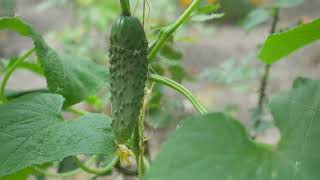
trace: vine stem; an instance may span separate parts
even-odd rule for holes
[[[272,67],[271,64],[268,64],[264,66],[264,73],[262,77],[260,86],[259,91],[258,110],[258,116],[259,116],[257,120],[254,124],[254,128],[258,128],[261,123],[261,119],[260,117],[263,110],[264,105],[264,101],[266,97],[266,90],[268,83],[269,76],[271,67]],[[271,28],[269,34],[269,35],[273,34],[276,30],[277,25],[279,18],[279,8],[275,8],[274,11],[273,19]]]
[[[122,12],[122,15],[129,16],[131,15],[130,8],[130,4],[129,0],[120,0]]]
[[[152,83],[150,87],[151,88],[145,88],[145,93],[143,101],[141,111],[140,109],[140,114],[138,124],[135,129],[134,138],[134,151],[138,168],[138,173],[140,180],[144,174],[145,170],[149,168],[148,160],[145,158],[144,153],[144,144],[145,140],[144,135],[144,128],[145,112],[147,108],[148,103],[150,96],[151,96],[154,85],[154,83]]]
[[[80,168],[78,168],[74,170],[68,172],[62,173],[52,173],[37,167],[33,167],[33,169],[37,172],[46,176],[55,177],[66,177],[73,176],[81,172],[82,172],[84,171]],[[96,156],[92,156],[86,163],[87,164],[89,164],[93,162],[96,158]]]
[[[5,73],[3,79],[1,83],[0,92],[0,98],[3,102],[7,102],[7,98],[5,96],[5,89],[8,81],[10,77],[15,70],[18,66],[21,63],[32,54],[35,50],[35,48],[33,48],[28,51],[22,56],[17,60],[15,61],[13,65],[11,65],[7,71]]]
[[[88,114],[89,112],[82,109],[80,109],[73,107],[68,107],[66,110],[69,112],[82,116]]]
[[[160,83],[169,87],[177,91],[188,99],[197,110],[202,114],[206,114],[207,112],[207,110],[205,108],[195,96],[186,88],[180,84],[168,78],[158,75],[153,74],[149,74],[149,80]]]
[[[152,62],[156,55],[163,45],[164,43],[170,35],[174,33],[187,19],[199,4],[202,0],[194,0],[190,5],[184,12],[172,25],[165,27],[161,29],[157,40],[155,44],[150,47],[152,48],[148,56],[148,59],[149,63]]]
[[[113,167],[117,164],[119,160],[119,156],[116,155],[108,165],[100,169],[96,169],[88,167],[87,165],[83,163],[75,156],[73,158],[76,164],[84,171],[92,174],[99,175],[104,175],[112,171]]]

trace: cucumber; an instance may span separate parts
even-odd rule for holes
[[[114,24],[111,31],[109,52],[110,62],[111,88],[111,93],[112,115],[113,119],[112,123],[112,127],[118,144],[124,144],[132,135],[134,129],[138,121],[144,95],[145,81],[146,83],[148,68],[147,54],[148,44],[144,30],[140,22],[136,17],[127,15],[121,15]]]

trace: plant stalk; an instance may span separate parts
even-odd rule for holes
[[[122,15],[126,16],[130,16],[131,15],[130,8],[130,4],[129,0],[120,0],[122,12]]]
[[[259,91],[258,110],[258,116],[259,116],[257,120],[254,124],[254,128],[258,128],[261,123],[261,113],[263,112],[265,97],[266,99],[266,90],[267,88],[270,71],[270,70],[272,66],[271,64],[268,64],[264,66],[264,73],[262,77],[260,86]],[[275,8],[274,11],[273,19],[271,28],[269,34],[269,35],[273,34],[276,30],[277,24],[279,20],[279,8]]]
[[[194,0],[192,3],[177,20],[171,25],[167,27],[165,27],[161,29],[157,40],[154,46],[151,46],[152,48],[148,56],[148,59],[149,63],[153,61],[153,60],[156,56],[159,50],[160,50],[164,43],[168,38],[173,33],[184,23],[195,9],[199,4],[202,0]]]
[[[149,74],[149,80],[160,83],[169,87],[177,91],[188,99],[197,110],[202,114],[206,114],[207,112],[207,111],[203,105],[200,102],[190,91],[180,84],[168,78],[158,75],[153,74]]]
[[[82,172],[84,171],[80,168],[78,168],[74,170],[68,172],[60,173],[52,173],[45,170],[37,167],[33,167],[34,170],[40,174],[42,174],[46,176],[53,177],[59,177],[61,178],[66,177],[73,176],[81,172]],[[85,164],[89,164],[93,162],[96,158],[96,156],[92,156]]]
[[[145,94],[141,110],[138,124],[135,129],[134,138],[134,152],[136,157],[136,161],[138,166],[138,173],[140,180],[144,174],[145,170],[148,168],[148,164],[146,167],[146,160],[144,154],[144,144],[145,140],[144,135],[144,129],[145,111],[146,111],[150,96],[151,96],[154,85],[154,83],[152,83],[149,89],[146,88],[145,90]]]
[[[116,155],[108,165],[100,169],[95,169],[88,167],[86,164],[82,163],[75,155],[73,158],[76,164],[84,171],[92,174],[99,175],[104,175],[111,172],[114,166],[118,163],[119,159],[120,158]]]
[[[74,107],[69,107],[65,110],[67,111],[81,116],[88,114],[90,112],[84,111],[86,110],[76,108]]]
[[[5,95],[5,89],[8,81],[10,77],[15,70],[18,66],[21,63],[32,54],[35,50],[35,48],[33,48],[31,49],[22,56],[16,61],[15,61],[13,65],[11,65],[7,71],[5,73],[3,79],[1,83],[0,92],[0,98],[3,102],[7,102],[7,99]]]

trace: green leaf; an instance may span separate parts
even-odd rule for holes
[[[0,18],[0,30],[9,29],[18,33],[23,36],[30,36],[31,34],[32,28],[31,30],[30,26],[22,22],[20,19],[16,18]]]
[[[169,40],[169,41],[166,42],[160,50],[160,54],[163,58],[164,57],[169,60],[180,60],[183,56],[183,54],[178,50],[174,48],[174,40],[172,36],[171,36]]]
[[[208,4],[201,6],[197,8],[195,12],[192,13],[192,16],[198,14],[210,14],[220,9],[220,4]]]
[[[320,37],[320,19],[318,19],[306,24],[297,27],[290,30],[286,32],[273,34],[269,36],[265,42],[261,51],[259,57],[263,62],[267,64],[271,64],[275,62],[288,55],[296,50],[301,48],[319,39]]]
[[[248,14],[244,20],[242,25],[245,30],[248,31],[249,31],[261,24],[266,22],[271,17],[269,11],[267,9],[263,8],[257,8],[259,9],[255,9]]]
[[[276,7],[281,8],[288,8],[295,7],[300,5],[305,1],[303,0],[277,0],[274,4]]]
[[[75,56],[67,55],[63,54],[59,54],[54,50],[48,46],[40,34],[36,32],[33,28],[25,23],[21,20],[17,18],[2,18],[0,21],[0,30],[5,29],[9,29],[15,31],[24,36],[29,37],[33,39],[37,54],[39,59],[47,81],[47,85],[50,92],[60,94],[64,96],[66,100],[65,103],[65,107],[82,101],[87,97],[95,94],[97,90],[107,83],[108,78],[108,74],[107,69],[94,63],[80,58]]]
[[[180,83],[181,83],[183,79],[187,76],[187,72],[186,74],[185,70],[182,66],[178,65],[173,65],[169,67],[169,68],[171,75],[172,79]]]
[[[169,138],[163,147],[150,170],[146,173],[145,180],[156,180],[160,179],[171,180],[181,179],[185,180],[204,179],[232,180],[320,180],[320,172],[318,168],[320,165],[320,146],[319,142],[320,134],[320,81],[312,81],[299,88],[295,88],[287,92],[282,93],[274,97],[270,104],[270,108],[277,126],[281,132],[281,139],[279,143],[275,145],[260,144],[251,140],[244,127],[237,121],[221,113],[214,113],[186,119],[179,127]]]
[[[292,87],[294,88],[298,88],[303,86],[311,82],[312,80],[307,78],[301,77],[299,77],[295,79]]]
[[[27,94],[40,92],[44,93],[48,93],[48,90],[46,89],[39,89],[27,90],[15,91],[17,90],[6,89],[5,91],[5,95],[8,100],[12,100]]]
[[[27,180],[30,175],[34,172],[32,168],[27,168],[25,169],[24,169],[16,173],[0,178],[2,180]]]
[[[0,142],[1,146],[0,151],[0,177],[14,173],[30,166],[42,164],[48,162],[60,160],[67,156],[81,154],[101,154],[110,155],[114,153],[115,149],[114,138],[110,124],[111,120],[103,115],[95,114],[89,114],[74,120],[68,121],[64,121],[61,115],[61,111],[63,103],[63,99],[62,95],[42,93],[35,93],[26,95],[11,101],[8,103],[0,106]]]

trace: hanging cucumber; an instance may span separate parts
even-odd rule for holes
[[[148,43],[145,34],[144,29],[139,20],[135,17],[130,15],[130,10],[127,9],[127,11],[123,11],[122,15],[118,17],[112,28],[110,38],[110,50],[109,48],[110,62],[111,88],[111,92],[112,114],[113,118],[112,127],[118,144],[124,144],[131,136],[138,121],[144,95],[145,82],[147,78],[148,65],[147,54]]]

